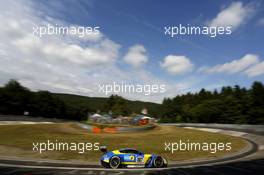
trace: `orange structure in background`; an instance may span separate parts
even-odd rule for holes
[[[149,123],[149,119],[142,119],[139,121],[139,125],[145,125]]]
[[[104,128],[103,131],[107,133],[116,133],[117,132],[117,128],[116,127],[113,127],[109,128]]]
[[[107,127],[103,129],[97,127],[93,127],[92,129],[92,133],[103,133],[101,132],[110,133],[116,133],[118,129],[115,127]]]
[[[92,129],[92,133],[101,133],[102,130],[101,129],[97,127],[93,127]]]

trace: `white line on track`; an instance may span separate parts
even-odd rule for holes
[[[133,169],[135,168],[131,169],[113,169],[97,168],[90,168],[74,167],[60,167],[44,166],[40,166],[24,165],[16,165],[10,164],[0,163],[0,166],[4,167],[8,167],[25,168],[30,168],[47,169],[52,169],[69,170],[87,170],[104,171],[132,171],[139,170],[146,171],[155,170],[159,170],[170,169],[169,167],[167,168],[149,168]]]

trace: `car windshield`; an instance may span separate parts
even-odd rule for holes
[[[119,151],[122,153],[126,153],[133,154],[142,154],[140,151],[132,149],[124,149]]]

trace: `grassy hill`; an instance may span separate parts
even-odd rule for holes
[[[67,105],[71,105],[76,106],[83,108],[88,108],[94,111],[98,110],[103,111],[106,105],[108,98],[104,97],[90,97],[77,95],[69,94],[52,93],[53,96],[58,98],[65,102]],[[128,106],[131,110],[132,111],[136,113],[140,113],[143,108],[147,108],[149,113],[150,114],[154,116],[158,115],[161,107],[161,104],[153,103],[149,102],[135,101],[125,99]]]

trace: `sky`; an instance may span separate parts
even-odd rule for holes
[[[154,93],[147,95],[140,93],[116,93],[128,99],[161,103],[164,97],[171,97],[189,92],[197,92],[202,88],[209,90],[219,89],[223,86],[229,86],[238,85],[249,88],[253,81],[264,81],[264,1],[258,0],[253,1],[205,0],[200,1],[192,0],[181,0],[177,1],[167,0],[80,0],[73,1],[67,0],[20,0],[8,1],[0,0],[0,83],[1,87],[10,79],[15,79],[25,86],[33,90],[48,90],[52,92],[76,94],[95,97],[110,96],[98,91],[98,86],[115,83],[151,85],[156,84],[166,84],[166,91],[162,93]],[[100,33],[82,38],[74,36],[48,35],[42,37],[34,36],[33,31],[34,26],[42,26],[48,24],[66,26],[98,26]],[[179,35],[172,37],[165,34],[165,27],[178,25],[189,26],[224,27],[231,26],[233,32],[229,35],[220,35],[214,38],[207,35]]]

